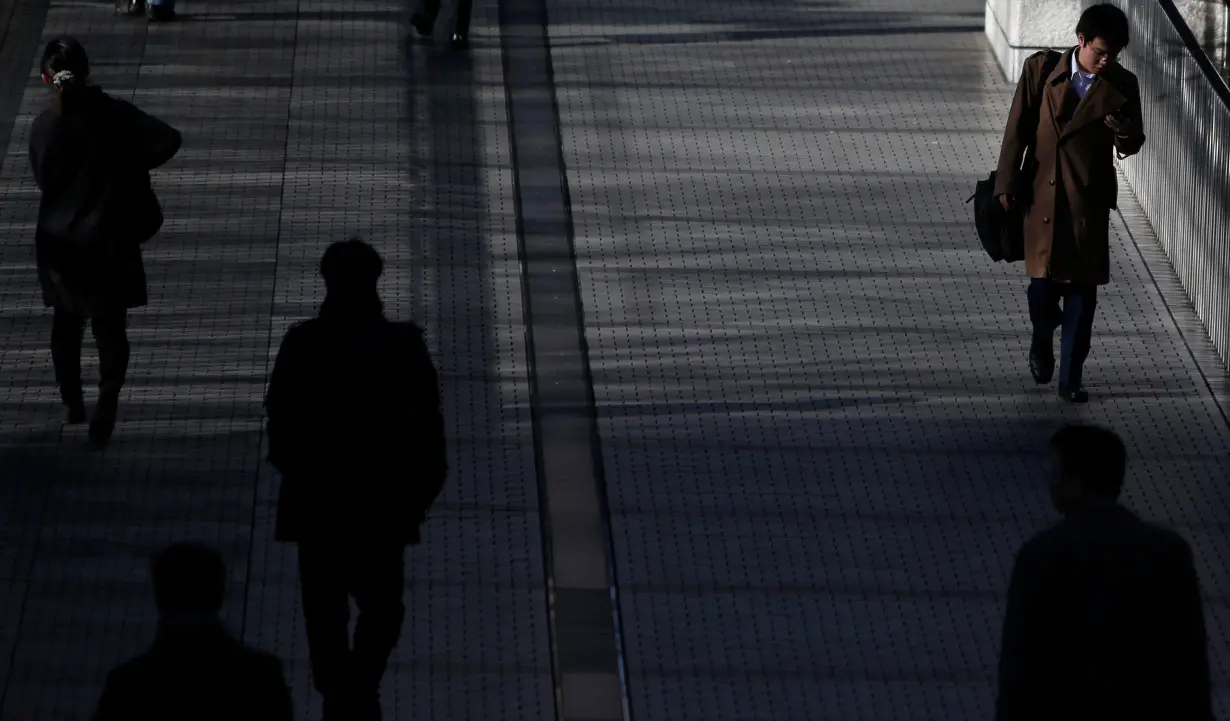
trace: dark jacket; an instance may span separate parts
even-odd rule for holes
[[[437,375],[420,329],[412,323],[390,322],[378,314],[330,313],[327,303],[320,317],[293,326],[284,337],[271,377],[267,397],[269,460],[282,474],[277,510],[276,539],[286,541],[330,539],[417,543],[424,516],[441,489],[448,468]]]
[[[1189,545],[1175,532],[1144,523],[1121,506],[1106,503],[1071,512],[1065,520],[1033,537],[1021,547],[1013,570],[1004,625],[999,677],[998,721],[1089,721],[1096,718],[1118,721],[1212,721],[1211,692],[1201,595]]]
[[[1137,153],[1145,142],[1138,80],[1134,74],[1112,61],[1096,78],[1082,100],[1071,83],[1072,50],[1068,50],[1046,77],[1041,76],[1047,52],[1035,53],[1025,61],[1004,132],[997,171],[996,194],[1013,193],[1025,204],[1024,238],[1026,271],[1030,277],[1099,285],[1109,283],[1109,215],[1117,203],[1117,176],[1113,161],[1116,152],[1125,157]],[[1105,117],[1119,110],[1134,123],[1135,131],[1129,138],[1119,138],[1104,122]],[[1020,172],[1027,148],[1033,144],[1036,164],[1028,163],[1025,175]]]
[[[139,245],[155,235],[162,223],[162,213],[151,185],[149,171],[167,162],[178,150],[182,141],[179,132],[124,101],[112,97],[92,86],[70,91],[72,98],[59,99],[35,120],[29,136],[29,158],[41,195],[35,239],[37,269],[45,304],[89,315],[95,311],[133,308],[146,304],[149,298]]]
[[[281,663],[276,656],[246,647],[228,633],[217,619],[163,622],[149,651],[110,672],[92,721],[210,721],[293,721],[292,701]]]

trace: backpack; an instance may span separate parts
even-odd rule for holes
[[[1019,203],[1010,210],[1004,210],[994,192],[997,172],[993,170],[986,179],[977,182],[974,193],[965,203],[974,202],[974,224],[983,247],[993,261],[1015,263],[1024,259],[1024,219]],[[1041,73],[1043,81],[1051,74],[1062,56],[1059,52],[1049,51]],[[1033,165],[1033,143],[1025,153],[1026,164]],[[1043,94],[1040,87],[1039,95]]]

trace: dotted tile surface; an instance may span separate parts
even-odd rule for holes
[[[1125,502],[1145,517],[1174,525],[1192,541],[1207,596],[1211,651],[1220,712],[1230,711],[1229,538],[1224,524],[1230,431],[1193,359],[1206,353],[1180,298],[1171,315],[1149,273],[1172,285],[1165,265],[1149,268],[1120,217],[1113,222],[1113,284],[1102,293],[1087,376],[1094,403],[1068,408],[1028,378],[1025,286],[1021,268],[990,264],[973,235],[965,199],[995,161],[1010,94],[982,37],[983,5],[972,0],[766,0],[762,2],[550,0],[551,38],[615,536],[632,707],[635,718],[745,721],[988,718],[992,713],[1003,599],[1014,552],[1024,539],[1053,520],[1043,487],[1044,440],[1061,422],[1082,419],[1109,424],[1124,434],[1133,455]]]
[[[132,374],[115,439],[104,452],[87,451],[83,429],[63,430],[47,345],[51,314],[42,308],[32,265],[32,231],[38,203],[25,152],[29,123],[47,100],[33,68],[0,178],[0,369],[0,679],[4,679],[2,719],[55,721],[88,717],[109,667],[145,648],[155,625],[145,566],[149,553],[171,540],[194,537],[220,546],[229,560],[232,582],[226,620],[251,643],[278,653],[286,662],[300,719],[320,716],[310,684],[292,547],[272,543],[277,477],[263,462],[261,405],[267,372],[287,325],[313,314],[324,293],[315,267],[326,244],[359,233],[385,254],[383,290],[389,315],[423,323],[442,373],[453,473],[421,545],[407,552],[407,625],[385,683],[388,719],[544,719],[553,713],[543,580],[502,78],[494,7],[479,7],[469,59],[407,41],[406,6],[401,2],[187,1],[180,22],[159,26],[112,16],[109,3],[52,2],[44,33],[70,32],[87,44],[98,83],[173,123],[185,133],[185,150],[154,177],[169,220],[145,254],[153,302],[132,315]],[[97,374],[91,340],[86,340],[86,384]]]
[[[981,38],[982,7],[975,2],[764,0],[754,6],[707,0],[549,0],[553,51],[621,587],[632,710],[638,719],[951,719],[990,714],[1003,594],[1015,546],[1051,519],[1041,487],[1040,446],[1062,420],[1084,418],[1114,425],[1134,448],[1128,505],[1179,528],[1194,544],[1204,585],[1220,711],[1230,710],[1225,504],[1229,432],[1195,363],[1209,352],[1127,195],[1115,224],[1114,283],[1103,294],[1088,377],[1097,401],[1084,409],[1063,408],[1026,378],[1024,280],[982,258],[961,201],[991,163],[1009,95]],[[133,315],[133,375],[116,439],[105,453],[85,451],[81,430],[62,431],[30,246],[37,200],[24,157],[29,123],[46,100],[32,73],[0,176],[0,660],[5,720],[84,718],[110,665],[142,649],[154,627],[144,563],[156,546],[187,536],[214,542],[229,556],[233,583],[226,619],[248,640],[285,658],[301,718],[315,718],[291,549],[271,543],[276,478],[262,462],[260,395],[280,334],[321,300],[314,267],[326,243],[359,232],[386,254],[385,294],[390,315],[422,321],[441,365],[455,472],[422,546],[408,553],[408,627],[387,679],[389,717],[547,719],[553,711],[506,123],[494,3],[478,3],[470,60],[408,44],[400,2],[187,2],[183,23],[154,27],[113,17],[108,4],[52,3],[45,32],[73,32],[91,49],[99,82],[184,129],[186,150],[156,177],[169,222],[146,256],[154,303]]]

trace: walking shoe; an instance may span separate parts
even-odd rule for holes
[[[1055,368],[1055,361],[1052,350],[1036,348],[1031,348],[1029,356],[1029,363],[1031,375],[1038,385],[1049,383],[1052,379]]]
[[[1061,387],[1058,392],[1059,397],[1070,403],[1078,404],[1087,403],[1089,399],[1089,394],[1085,389],[1079,388],[1072,390],[1065,389]]]
[[[70,425],[80,424],[85,422],[87,413],[84,402],[79,401],[65,404],[66,408],[66,423]]]
[[[421,37],[432,37],[434,23],[430,22],[421,15],[416,13],[411,18],[410,22]]]
[[[104,443],[110,439],[115,427],[118,408],[118,395],[107,394],[100,397],[89,427],[89,439],[95,443]]]

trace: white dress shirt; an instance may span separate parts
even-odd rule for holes
[[[1095,75],[1084,71],[1079,65],[1077,57],[1079,49],[1073,51],[1071,63],[1071,82],[1073,87],[1081,98],[1083,99],[1095,79]]]

